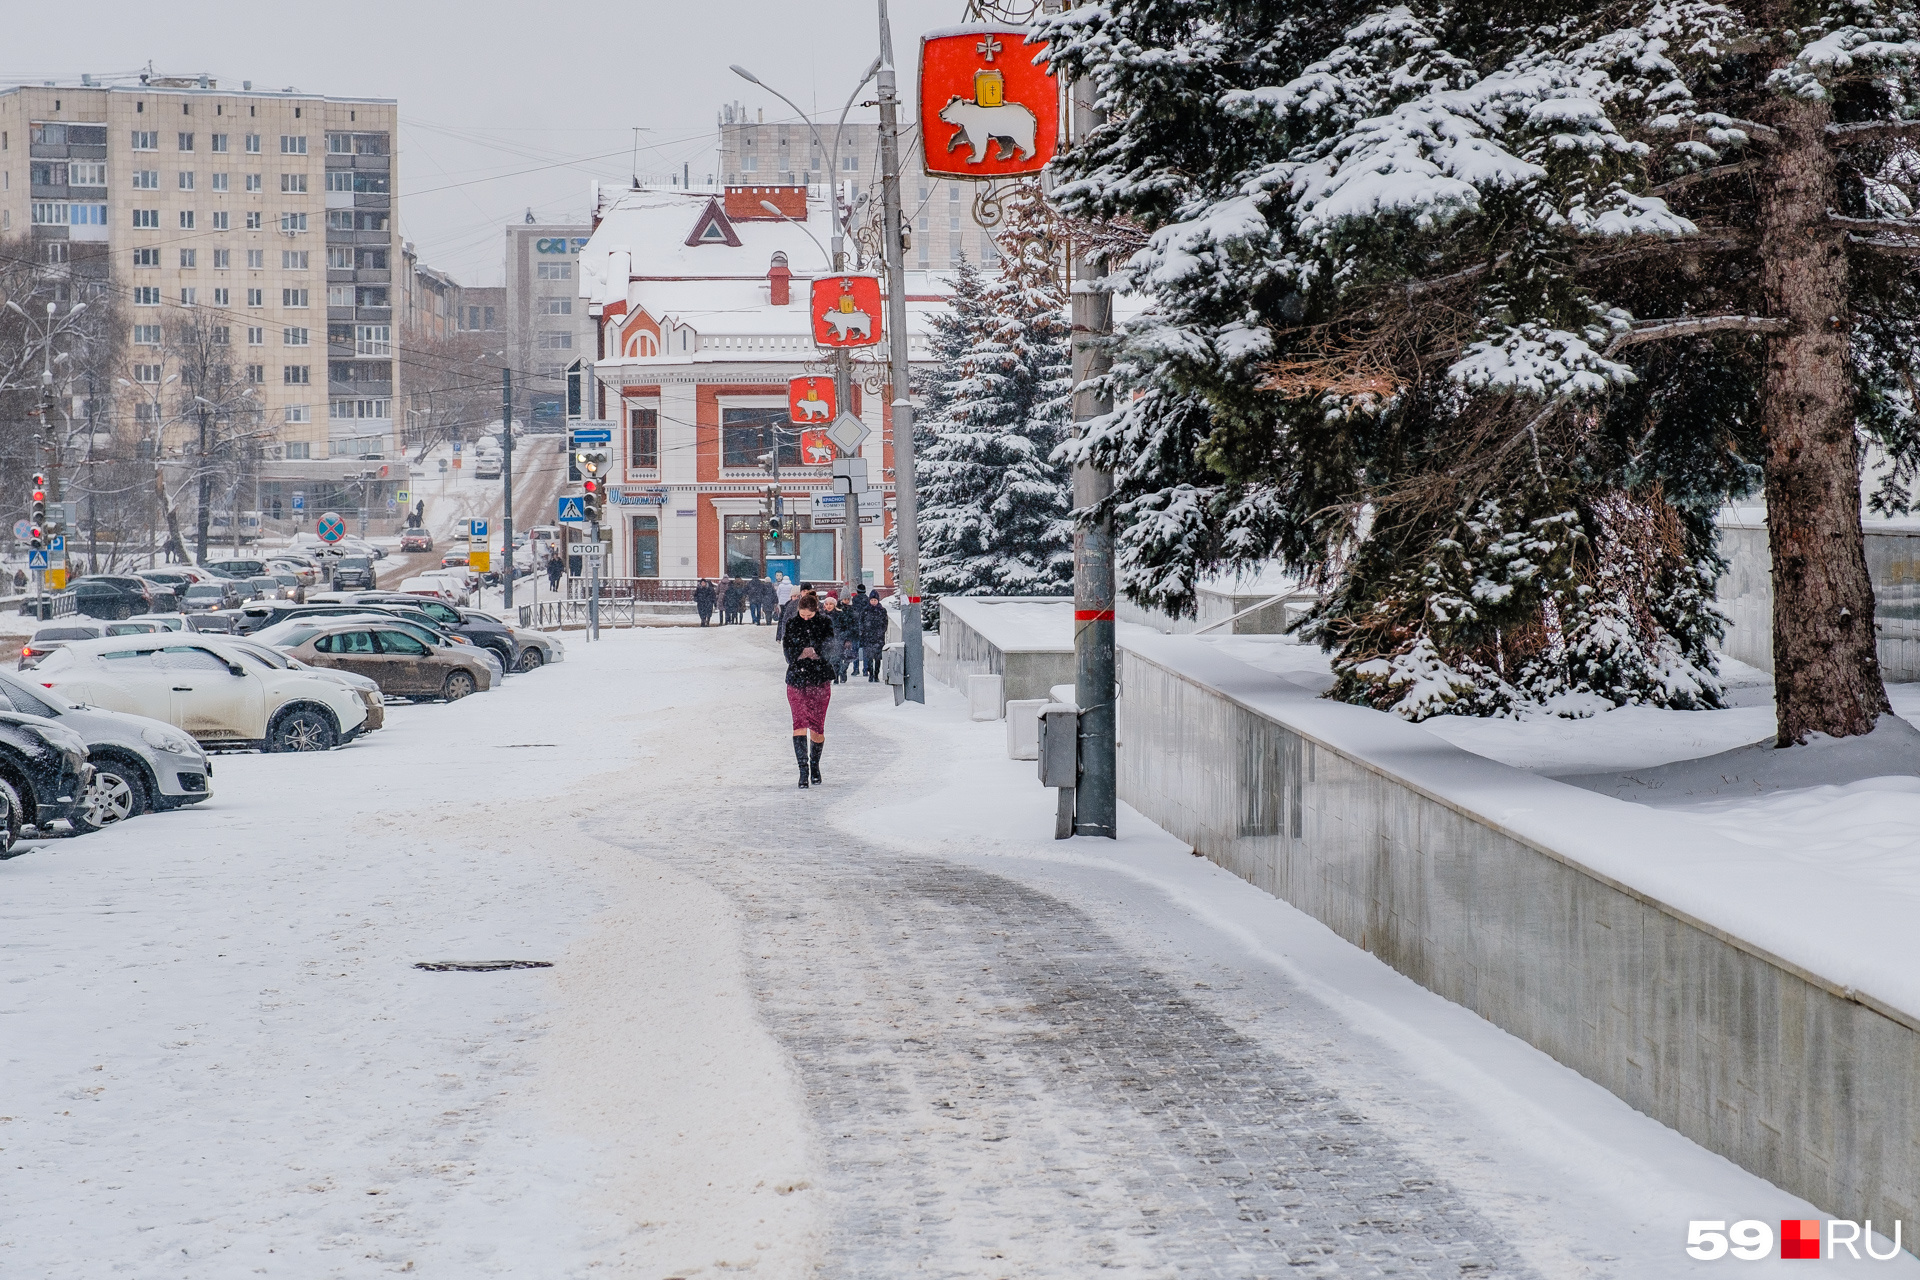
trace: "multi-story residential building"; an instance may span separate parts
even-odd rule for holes
[[[591,224],[516,223],[507,225],[503,324],[514,365],[527,380],[521,403],[533,430],[562,430],[565,369],[573,360],[592,351],[593,325],[577,289],[578,256],[593,232]]]
[[[807,185],[814,199],[824,201],[826,184],[835,178],[870,198],[855,223],[865,220],[880,204],[880,136],[876,123],[847,123],[840,131],[837,146],[831,124],[815,126],[835,154],[822,151],[809,127],[799,122],[765,122],[759,112],[749,121],[746,108],[730,104],[719,112],[719,167],[724,184]],[[1000,256],[989,227],[981,224],[975,201],[985,184],[925,176],[916,130],[908,153],[902,157],[904,214],[910,227],[908,269],[939,270],[955,266],[963,255],[976,265],[997,266]],[[837,161],[838,172],[828,172]]]
[[[139,376],[166,386],[169,326],[196,314],[232,351],[233,369],[253,390],[259,418],[238,444],[258,463],[255,503],[268,515],[290,516],[292,494],[303,493],[307,515],[335,504],[380,504],[366,481],[367,460],[393,455],[393,269],[397,263],[395,135],[398,108],[393,100],[223,89],[211,78],[154,78],[139,85],[43,85],[0,89],[0,233],[24,234],[47,261],[93,264],[102,253],[128,323],[127,350]],[[153,446],[165,456],[183,449],[187,423],[160,418]]]
[[[791,580],[837,580],[844,575],[847,527],[828,524],[818,497],[831,491],[832,446],[809,439],[789,420],[789,379],[833,380],[831,354],[815,346],[810,292],[813,278],[830,275],[814,240],[826,238],[829,217],[803,186],[735,186],[716,194],[657,188],[608,193],[597,202],[598,226],[578,257],[577,297],[599,328],[577,354],[598,388],[582,412],[614,425],[607,530],[613,542],[608,572],[615,577],[680,578],[786,573]],[[868,460],[870,490],[888,506],[893,488],[888,348],[882,344],[856,354],[850,410],[871,429],[858,454]],[[910,359],[927,362],[930,320],[946,308],[945,274],[906,273]],[[870,583],[891,583],[880,542],[891,530],[890,509],[862,528],[862,568]],[[785,520],[779,537],[770,534],[767,488],[778,478]],[[784,216],[768,214],[762,201],[774,203]]]

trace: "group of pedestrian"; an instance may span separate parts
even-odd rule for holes
[[[778,583],[766,578],[753,579],[737,578],[722,579],[719,584],[703,579],[696,586],[693,599],[702,626],[710,625],[717,607],[720,615],[720,625],[739,625],[751,620],[753,626],[773,624],[785,598],[780,592],[781,586],[791,593],[792,588],[782,575]]]

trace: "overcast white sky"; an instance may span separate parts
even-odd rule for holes
[[[470,285],[502,283],[503,226],[531,209],[540,221],[584,218],[588,180],[627,181],[637,125],[641,174],[664,174],[690,162],[701,179],[712,169],[716,112],[727,100],[765,108],[769,121],[789,114],[774,97],[728,72],[738,62],[806,107],[836,112],[877,49],[877,0],[758,0],[527,4],[493,0],[343,0],[296,4],[265,0],[95,0],[78,10],[55,4],[7,6],[8,39],[0,52],[0,82],[77,81],[81,73],[130,77],[151,62],[160,74],[213,74],[223,85],[398,98],[402,234],[420,247],[424,260]],[[921,31],[961,21],[966,0],[890,0],[902,92],[910,94]],[[875,119],[875,111],[856,108],[852,119]]]

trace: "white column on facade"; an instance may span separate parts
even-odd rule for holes
[[[678,514],[682,511],[697,512],[697,398],[697,385],[691,382],[665,382],[660,389],[660,416],[661,484],[668,489],[667,501],[661,508],[661,576],[665,578],[690,578],[698,576],[697,516]]]

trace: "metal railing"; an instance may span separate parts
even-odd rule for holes
[[[21,611],[23,615],[37,617],[41,622],[74,615],[77,611],[77,592],[69,589],[43,595],[37,599],[29,598],[22,604]]]

